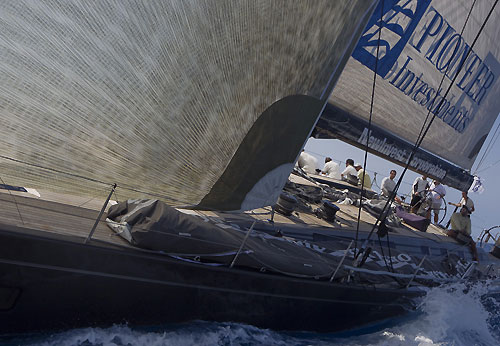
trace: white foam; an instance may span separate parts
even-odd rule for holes
[[[496,346],[500,345],[500,300],[496,298],[485,298],[484,294],[488,292],[488,285],[477,285],[468,289],[463,283],[450,286],[431,289],[422,300],[418,311],[400,320],[396,326],[362,335],[351,332],[347,338],[345,334],[281,333],[246,325],[231,323],[196,322],[182,325],[173,325],[152,329],[131,328],[124,325],[117,325],[110,328],[96,328],[76,329],[53,335],[16,341],[13,345],[62,346],[119,346],[123,345],[146,346],[229,345],[233,346],[240,345],[344,345],[348,346],[361,345],[381,345],[394,346],[398,345],[433,346],[464,346],[475,345]]]
[[[455,284],[450,286],[431,289],[423,299],[419,309],[419,313],[415,319],[384,331],[382,333],[386,340],[380,340],[379,345],[416,345],[420,346],[441,345],[462,345],[466,346],[473,345],[499,345],[500,341],[493,331],[494,327],[493,320],[500,316],[498,306],[491,313],[486,310],[481,298],[487,291],[487,285],[476,285],[469,289],[463,284]],[[490,305],[493,301],[489,300],[484,303]]]

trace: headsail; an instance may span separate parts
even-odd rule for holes
[[[362,119],[369,119],[370,99],[375,62],[378,34],[381,27],[380,56],[378,67],[372,123],[409,143],[414,143],[429,111],[438,115],[421,145],[423,149],[466,170],[470,169],[500,110],[500,83],[497,79],[500,75],[500,46],[497,39],[500,35],[498,20],[500,9],[496,7],[468,57],[467,53],[495,1],[481,0],[467,2],[440,0],[388,0],[379,2],[329,101],[333,106]],[[437,108],[454,76],[458,76],[438,112]],[[462,29],[473,3],[474,7],[462,33]],[[457,71],[463,60],[465,64],[461,72]],[[443,84],[439,87],[443,74],[446,74]],[[398,161],[406,163],[405,156]],[[383,24],[379,21],[383,12]]]
[[[20,0],[0,3],[0,135],[1,175],[7,184],[86,192],[89,188],[88,181],[74,178],[83,177],[164,197],[179,204],[197,204],[218,209],[246,209],[274,203],[277,189],[281,189],[299,151],[315,123],[333,86],[373,10],[375,1],[332,2],[328,0],[309,2],[272,1],[96,1]],[[262,147],[252,152],[241,151],[240,146],[262,115],[268,118],[263,124],[281,126],[274,114],[266,114],[277,101],[283,103],[295,94],[295,120],[306,127],[275,141],[294,140],[285,151],[274,153],[278,158],[242,166],[245,157],[256,158],[255,153],[266,153]],[[256,149],[251,137],[245,141],[247,150]],[[269,153],[275,147],[284,149],[267,140]],[[267,136],[272,136],[275,128],[268,128]],[[251,171],[251,180],[241,179]],[[280,122],[290,120],[283,113]]]

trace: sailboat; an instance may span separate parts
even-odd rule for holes
[[[387,118],[402,115],[395,105],[406,100],[418,111],[422,100],[406,96],[407,88],[423,97],[430,94],[409,79],[410,71],[428,70],[426,53],[406,59],[407,50],[426,51],[449,41],[439,57],[454,54],[448,61],[460,60],[459,48],[471,47],[471,39],[492,7],[489,1],[478,1],[466,31],[455,38],[457,15],[467,9],[465,4],[431,1],[268,2],[148,1],[20,1],[0,4],[0,149],[2,189],[0,196],[0,333],[7,333],[123,323],[152,324],[204,320],[241,322],[280,330],[336,331],[359,327],[405,313],[413,307],[428,287],[463,280],[499,280],[500,259],[482,250],[477,264],[465,248],[432,226],[424,233],[407,224],[384,222],[354,205],[335,205],[334,198],[351,193],[318,182],[293,167],[308,136],[334,136],[331,114],[362,122],[367,102],[362,96],[366,71],[373,70],[386,81],[384,103],[375,107],[381,115],[376,126],[393,129],[407,121]],[[414,163],[413,169],[421,171],[430,168],[429,175],[467,187],[466,169],[476,156],[498,110],[496,72],[499,50],[493,41],[498,31],[495,11],[471,57],[465,57],[465,69],[455,73],[469,85],[454,106],[461,114],[446,111],[438,130],[425,137],[423,148],[445,158],[432,167],[422,157],[414,162],[395,150],[379,149],[390,159]],[[370,65],[374,27],[391,29],[391,40],[385,41],[384,71]],[[439,151],[430,139],[463,135],[469,139],[439,145]],[[430,86],[443,73],[434,71],[416,78]],[[458,178],[447,180],[448,172],[458,172]],[[27,194],[24,187],[35,189],[39,195]],[[372,142],[371,127],[363,138]],[[422,114],[415,112],[412,119],[417,124]],[[446,122],[448,113],[460,119]],[[379,242],[369,238],[377,231]],[[399,54],[388,50],[394,44]],[[407,138],[394,131],[393,137]]]

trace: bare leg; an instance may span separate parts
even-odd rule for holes
[[[473,260],[479,262],[477,250],[475,242],[471,239],[470,242],[470,246],[473,257]],[[451,230],[447,230],[446,233],[449,236],[456,239],[458,232],[452,229]]]
[[[413,206],[411,206],[410,212],[414,214],[416,214],[420,205],[420,201],[416,202]],[[413,203],[414,202],[414,198],[417,198],[412,195],[412,199],[410,203]]]
[[[475,242],[472,240],[471,240],[470,244],[472,255],[473,253],[473,259],[478,262],[479,262],[477,250]]]
[[[438,217],[438,215],[435,211],[434,213],[434,223],[436,223],[437,224],[439,220]]]

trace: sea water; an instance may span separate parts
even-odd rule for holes
[[[117,325],[107,328],[89,328],[75,329],[52,334],[5,336],[0,339],[1,345],[80,346],[121,346],[208,345],[351,345],[462,345],[500,345],[500,297],[488,295],[489,286],[485,284],[478,284],[472,287],[467,287],[463,284],[455,284],[450,286],[430,289],[426,296],[422,298],[416,311],[410,313],[406,316],[394,319],[379,325],[347,332],[327,334],[304,332],[279,332],[236,323],[219,323],[199,321],[183,324],[148,327],[138,327],[127,325]]]

